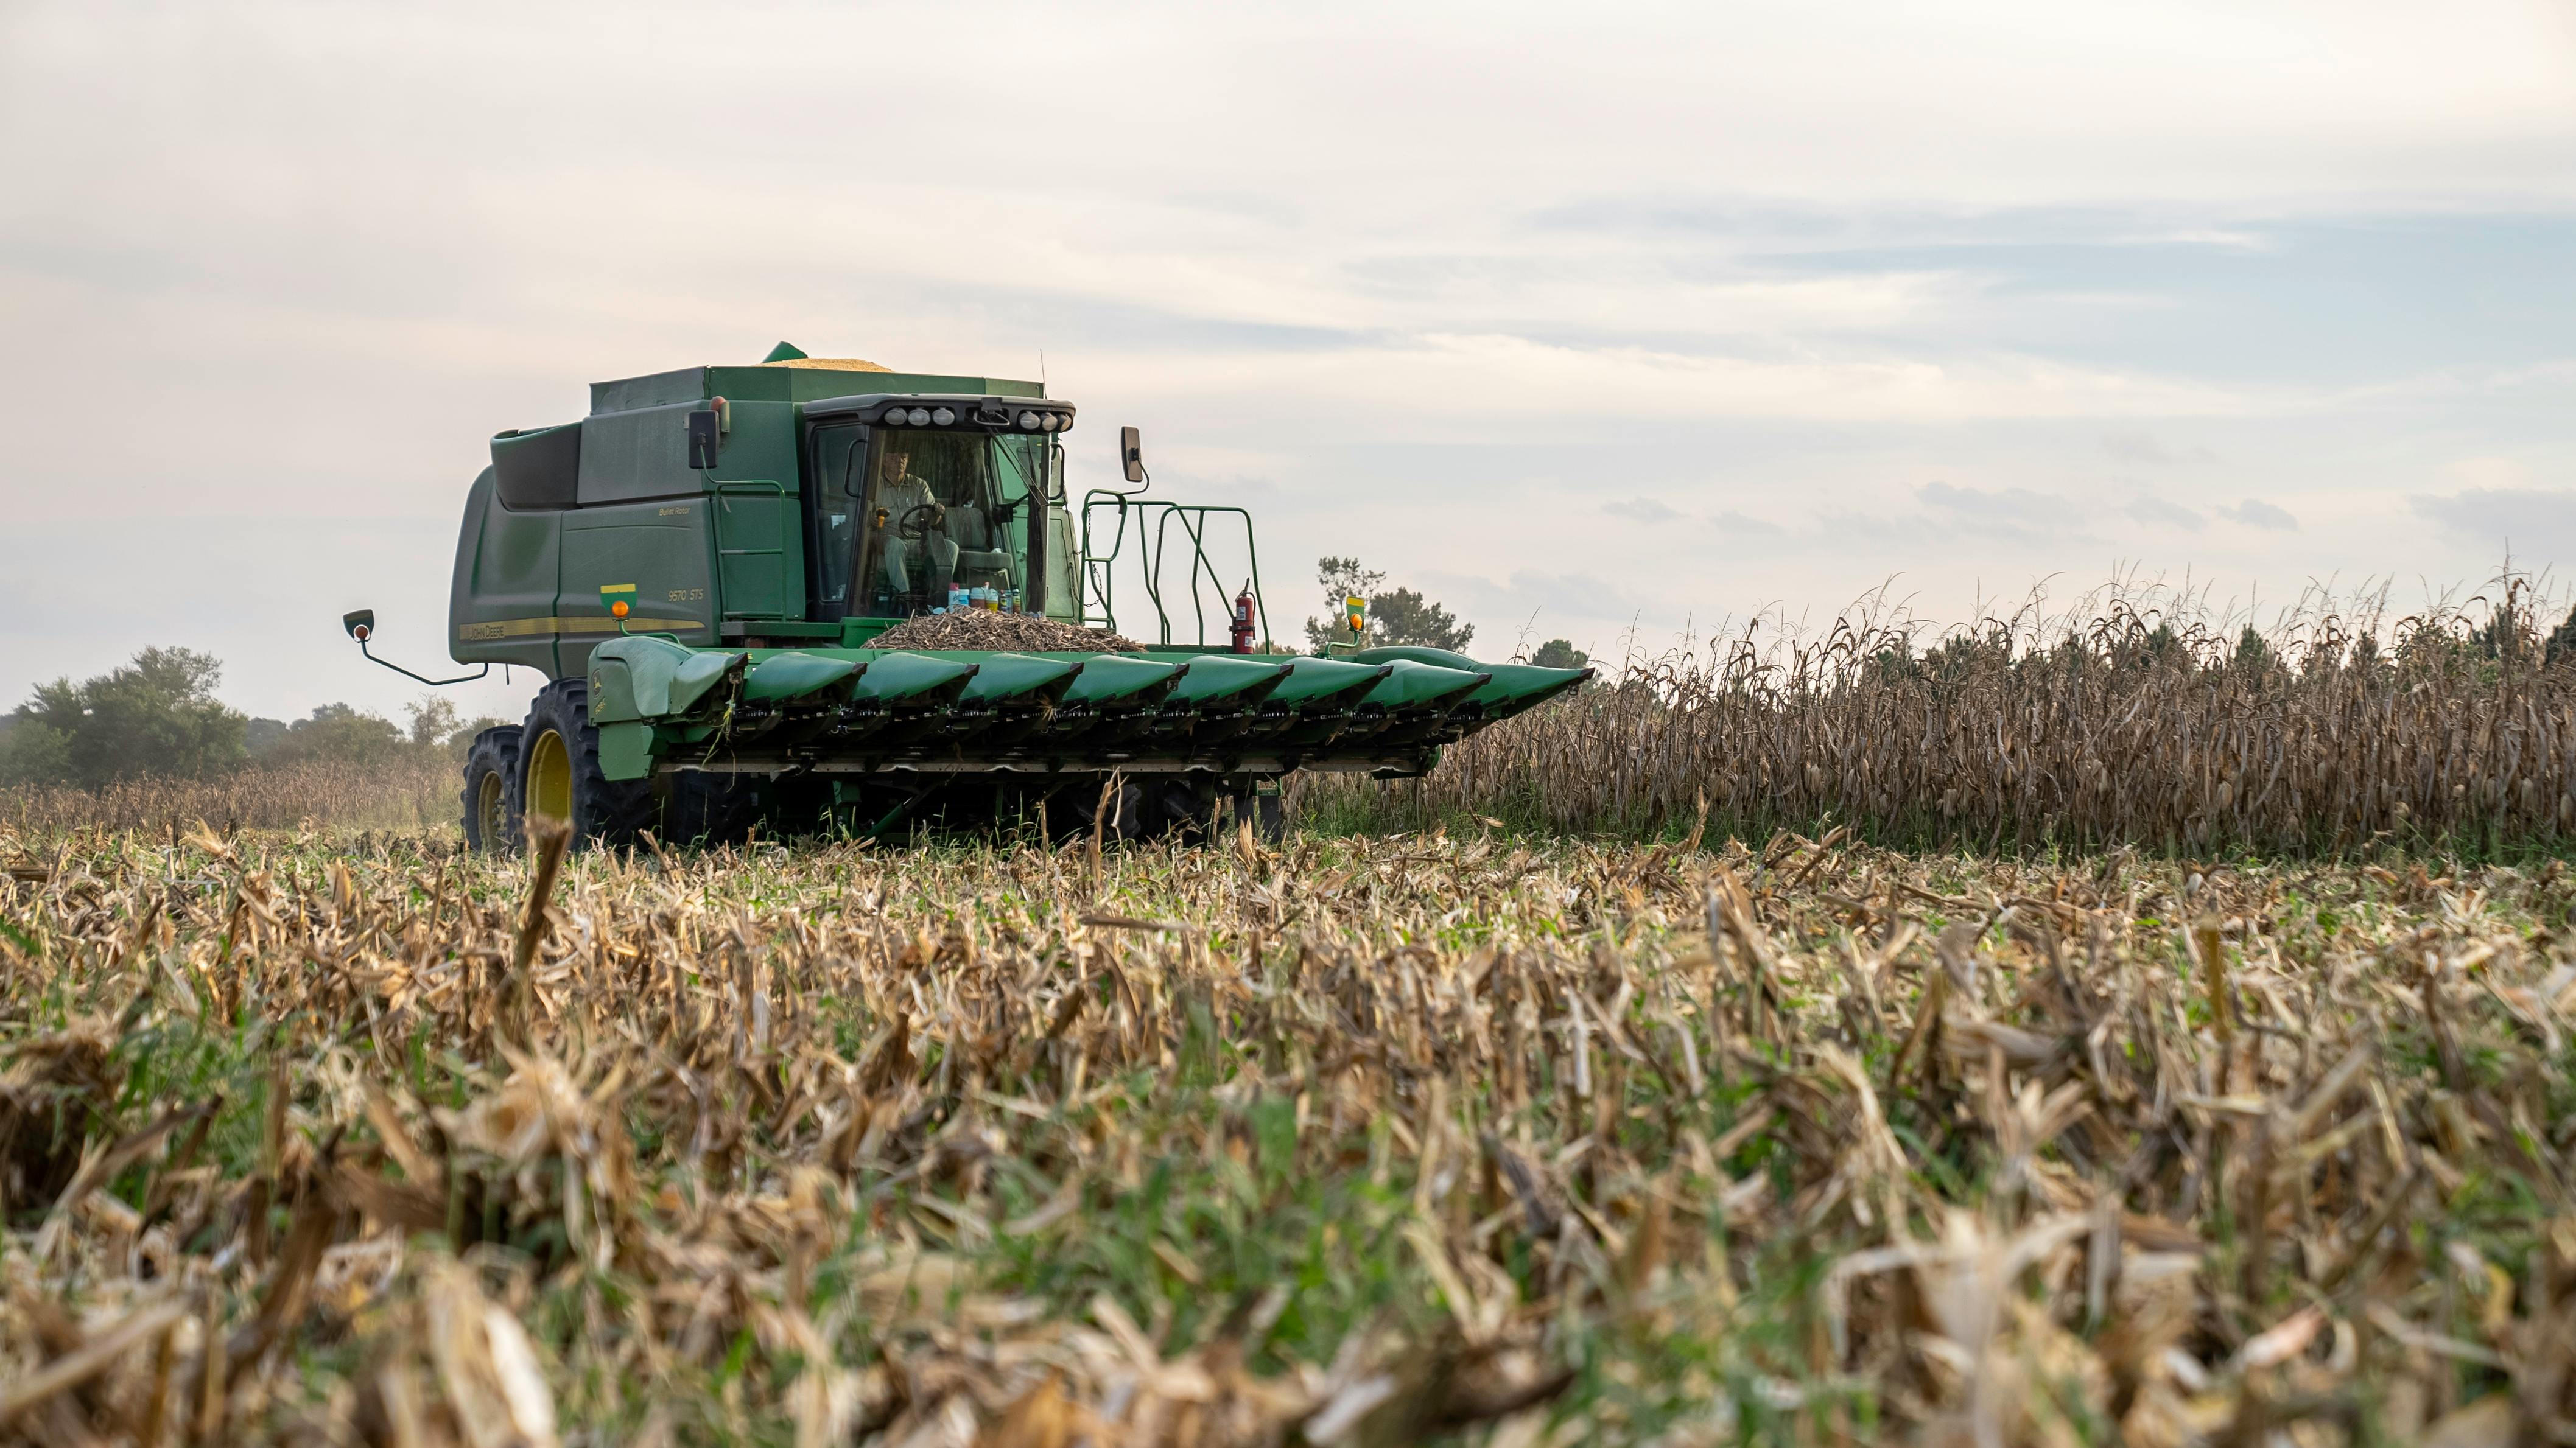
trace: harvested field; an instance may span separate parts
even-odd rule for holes
[[[700,856],[489,864],[433,839],[0,835],[0,1436],[62,1442],[1183,1444],[1475,1442],[2361,1443],[2550,1441],[2576,1426],[2576,1216],[2569,1213],[2569,874],[2391,859],[2366,867],[2191,866],[2118,852],[2072,864],[1895,855],[1832,838],[1634,848],[1449,835],[1206,849],[822,848]]]

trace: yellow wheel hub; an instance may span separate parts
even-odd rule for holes
[[[479,781],[476,792],[475,815],[478,836],[485,850],[499,849],[505,839],[507,823],[505,780],[496,772],[486,772]]]
[[[523,813],[530,817],[544,816],[569,823],[572,818],[572,769],[566,744],[559,732],[548,730],[537,736],[528,753]]]

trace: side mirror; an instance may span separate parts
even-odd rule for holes
[[[717,466],[720,449],[720,415],[714,408],[690,411],[686,414],[688,466],[694,469],[707,470]]]
[[[1131,483],[1140,483],[1146,481],[1146,474],[1142,460],[1139,428],[1127,426],[1120,429],[1120,452],[1125,480]]]
[[[484,663],[475,674],[446,679],[433,679],[374,656],[367,646],[374,629],[374,616],[371,609],[358,609],[343,615],[343,626],[351,638],[360,644],[362,653],[372,662],[430,687],[441,687],[487,677],[490,669],[489,662]]]

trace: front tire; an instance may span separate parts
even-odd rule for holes
[[[465,764],[461,803],[463,832],[469,850],[490,854],[514,853],[522,847],[523,835],[515,797],[520,764],[520,726],[502,725],[485,729],[474,739]]]
[[[520,733],[520,765],[514,799],[521,820],[545,815],[571,825],[575,848],[594,843],[626,848],[655,817],[650,780],[610,781],[599,764],[598,734],[587,718],[587,679],[569,678],[552,682],[536,695]]]
[[[666,776],[666,791],[662,800],[657,837],[670,845],[706,848],[739,843],[748,837],[752,824],[759,818],[760,804],[755,787],[745,775],[699,771],[688,771]]]
[[[1286,838],[1283,796],[1273,780],[1269,792],[1264,792],[1258,782],[1243,785],[1233,793],[1232,800],[1236,818],[1250,820],[1257,841],[1262,844],[1276,846]]]
[[[1096,776],[1071,780],[1055,797],[1062,812],[1055,815],[1055,830],[1064,840],[1091,835],[1097,822],[1105,842],[1135,842],[1150,837],[1161,815],[1149,793],[1134,777],[1121,778],[1115,791],[1107,789],[1106,781]]]

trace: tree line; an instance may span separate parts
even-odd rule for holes
[[[343,703],[328,703],[293,721],[248,716],[217,698],[223,664],[210,654],[178,647],[149,647],[109,672],[78,682],[67,676],[37,686],[26,700],[0,719],[0,784],[98,787],[137,777],[203,779],[251,767],[278,767],[320,761],[383,765],[430,755],[461,759],[476,733],[500,720],[461,721],[452,702],[430,695],[407,706],[402,724]]]

